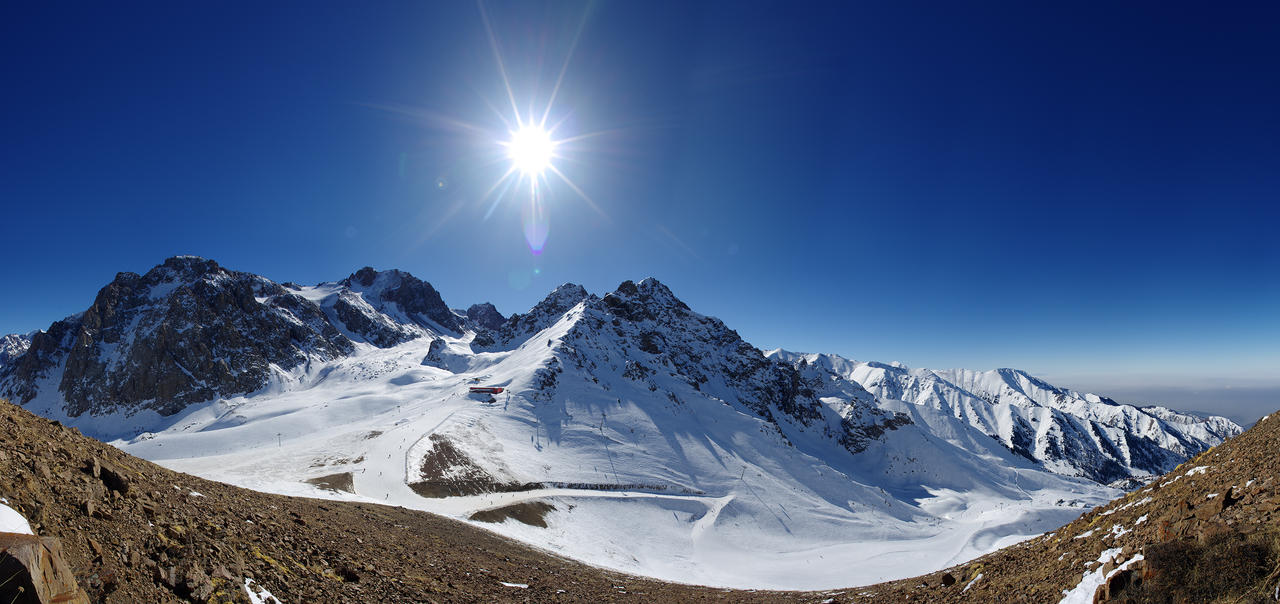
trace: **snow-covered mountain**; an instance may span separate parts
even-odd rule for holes
[[[834,357],[766,356],[719,320],[693,311],[656,279],[625,283],[601,297],[567,283],[527,312],[504,318],[489,304],[451,312],[431,285],[402,272],[363,269],[344,280],[303,288],[221,268],[209,260],[174,258],[142,276],[124,272],[100,293],[93,307],[36,335],[28,351],[0,370],[0,394],[175,469],[264,491],[390,503],[488,523],[496,531],[600,565],[687,582],[773,588],[831,587],[920,574],[1052,528],[1118,492],[1096,482],[1132,477],[1216,443],[1234,425],[1161,411],[1119,409],[1123,421],[1108,423],[1114,403],[1072,395],[1050,405],[1052,386],[1015,381],[1028,400],[1017,399],[981,374],[938,377],[941,404],[860,373],[865,365]],[[504,388],[500,395],[468,392],[476,384]],[[1026,433],[1019,421],[1061,436]]]
[[[1224,417],[1201,418],[1160,407],[1135,407],[1095,395],[1058,388],[1015,368],[988,371],[911,369],[896,363],[859,362],[828,354],[801,354],[778,349],[767,355],[801,366],[818,367],[859,384],[879,399],[899,400],[932,408],[955,418],[996,439],[1012,451],[1056,473],[1088,478],[1103,483],[1134,484],[1133,480],[1159,476],[1213,444],[1240,433],[1240,427]]]
[[[26,334],[12,334],[0,336],[0,368],[7,364],[13,359],[22,354],[30,347],[31,339],[36,332]]]

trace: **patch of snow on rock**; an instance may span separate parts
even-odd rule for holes
[[[246,578],[244,584],[244,589],[248,596],[252,604],[269,604],[269,603],[284,604],[270,592],[257,583],[252,579]]]
[[[1109,572],[1104,574],[1101,569],[1086,574],[1078,585],[1071,590],[1064,590],[1064,596],[1058,604],[1092,604],[1094,595],[1098,587],[1104,583],[1116,574],[1125,570],[1144,558],[1140,553]],[[1102,552],[1099,563],[1120,552],[1119,547]]]

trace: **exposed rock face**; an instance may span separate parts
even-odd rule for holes
[[[433,333],[449,333],[457,336],[464,328],[463,320],[448,308],[437,291],[429,284],[408,273],[397,270],[377,271],[370,267],[365,267],[335,285],[342,288],[322,304],[330,310],[332,319],[358,338],[380,347],[389,347]]]
[[[196,402],[253,392],[266,386],[273,373],[351,354],[355,347],[346,333],[383,348],[438,331],[459,331],[463,322],[449,310],[433,287],[405,272],[362,269],[333,287],[332,295],[317,301],[304,296],[303,288],[288,289],[262,277],[224,269],[213,261],[189,256],[172,258],[143,275],[122,272],[100,292],[89,310],[53,324],[48,330],[35,333],[25,351],[0,368],[0,393],[25,404],[44,389],[56,389],[63,398],[68,416],[148,409],[168,416]]]
[[[36,382],[65,359],[65,349],[70,347],[69,336],[82,315],[76,315],[52,324],[48,330],[38,332],[32,336],[31,343],[25,352],[7,364],[0,366],[0,392],[19,401],[28,401],[35,397],[39,388]]]
[[[58,389],[65,398],[69,416],[123,407],[152,409],[168,416],[189,404],[225,394],[250,392],[264,386],[273,365],[291,369],[311,357],[331,358],[351,352],[352,345],[332,327],[316,306],[262,277],[225,270],[212,261],[191,257],[176,257],[142,275],[122,272],[102,291],[85,313],[58,323],[33,339],[33,350],[19,358],[16,368],[18,400],[28,401],[35,394],[33,384],[48,373],[52,363],[65,363]]]
[[[432,341],[429,347],[428,352],[422,362],[423,365],[432,366],[439,368],[446,369],[447,367],[445,356],[445,352],[447,349],[447,343],[442,339],[437,338]]]
[[[364,300],[373,308],[384,315],[400,319],[402,323],[414,324],[424,327],[447,330],[456,334],[462,330],[462,321],[446,305],[437,291],[430,284],[400,270],[378,271],[365,266],[342,282],[351,292],[361,294]]]
[[[507,319],[490,303],[485,303],[473,305],[466,310],[466,316],[468,320],[476,326],[490,330],[496,330],[500,329]]]

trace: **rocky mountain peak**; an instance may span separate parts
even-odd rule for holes
[[[829,420],[829,425],[840,426],[840,417],[826,417],[812,391],[794,367],[764,357],[763,353],[743,339],[719,319],[694,312],[658,280],[650,278],[639,282],[623,281],[614,292],[590,302],[584,317],[571,331],[567,339],[570,357],[591,349],[621,352],[626,360],[625,367],[618,366],[624,378],[647,383],[651,390],[657,390],[657,375],[673,378],[697,394],[738,405],[774,425],[781,418],[807,426]],[[601,362],[570,358],[572,365],[601,366]]]
[[[429,321],[442,328],[457,333],[463,329],[459,319],[447,306],[438,292],[432,285],[406,272],[394,269],[380,272],[366,265],[340,283],[352,291],[362,294],[366,302],[379,311],[388,311],[387,303],[391,303],[412,322],[422,324]]]
[[[311,288],[286,288],[254,274],[228,270],[214,261],[194,256],[175,256],[143,273],[122,272],[100,290],[90,308],[34,334],[28,343],[16,337],[4,343],[8,356],[0,362],[0,394],[27,404],[43,391],[48,405],[61,408],[70,416],[150,409],[167,416],[197,402],[244,394],[263,388],[271,377],[315,360],[323,361],[350,354],[355,347],[348,335],[383,348],[428,335],[463,332],[464,319],[449,309],[433,286],[404,271],[362,268],[342,281]],[[490,306],[476,310],[488,323],[501,325],[503,318]]]
[[[477,325],[486,329],[493,330],[500,329],[507,319],[499,312],[493,304],[487,302],[479,304],[475,304],[469,307],[465,312],[468,320]]]
[[[690,308],[673,294],[670,289],[654,278],[647,278],[637,284],[629,280],[621,283],[616,290],[603,298],[603,302],[612,314],[631,321],[652,320],[665,320],[682,319],[688,317],[691,312]]]
[[[583,300],[592,296],[583,286],[572,283],[566,283],[557,287],[533,308],[530,313],[536,312],[546,314],[561,314],[576,305]]]
[[[171,278],[177,278],[188,281],[217,274],[224,274],[228,272],[215,261],[192,255],[181,255],[168,258],[160,265],[151,269],[146,275],[150,279],[167,277]]]
[[[571,309],[583,301],[596,299],[582,285],[566,283],[555,289],[526,313],[511,315],[498,329],[488,330],[478,334],[471,344],[474,350],[489,350],[513,347],[518,345],[532,335],[552,325]]]
[[[60,365],[63,369],[56,387],[68,416],[147,408],[168,416],[187,405],[221,396],[246,393],[263,387],[275,367],[290,369],[314,356],[324,359],[349,353],[353,345],[326,321],[323,312],[312,303],[260,276],[223,269],[216,262],[192,256],[172,257],[144,274],[121,273],[99,292],[92,305],[85,312],[55,323],[32,339],[32,348],[0,372],[0,393],[26,403],[40,393],[42,380],[57,375],[51,370]]]
[[[358,284],[363,287],[370,287],[374,282],[380,273],[371,267],[366,266],[353,273],[347,280],[348,285]]]

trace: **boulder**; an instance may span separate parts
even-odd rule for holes
[[[89,604],[89,599],[77,583],[75,577],[62,555],[60,542],[56,538],[10,533],[0,533],[0,575],[8,579],[0,588],[0,601],[14,603],[29,602],[42,604],[52,602],[76,604]]]

